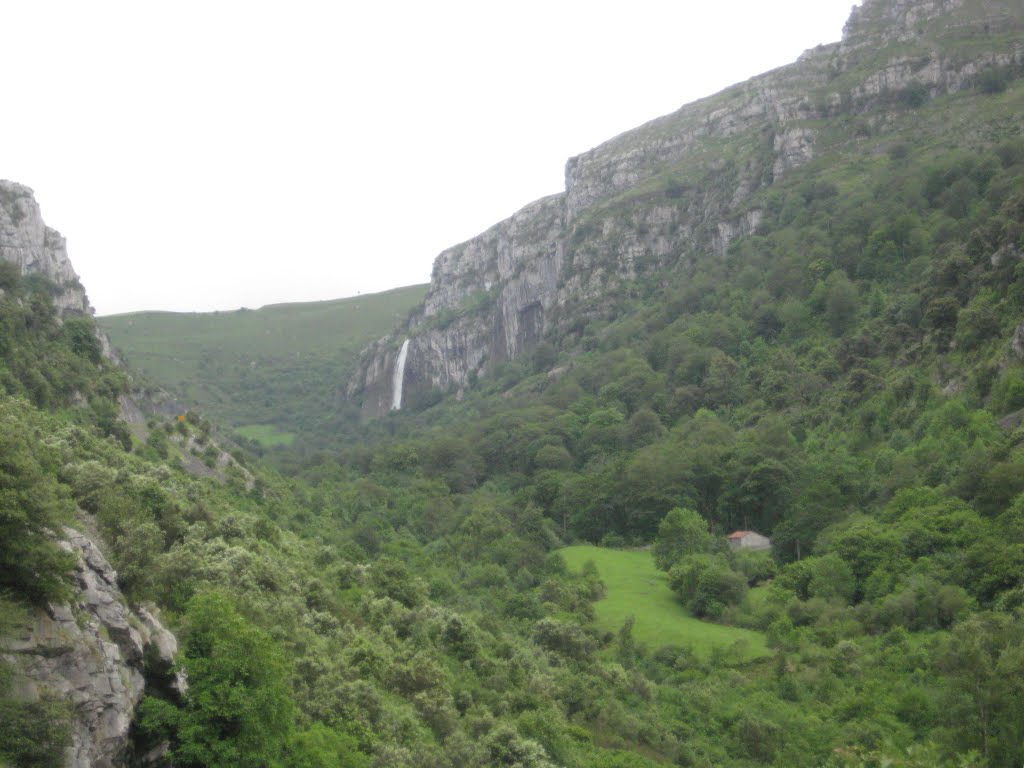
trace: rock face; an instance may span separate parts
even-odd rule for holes
[[[1024,14],[1019,3],[983,0],[866,0],[852,12],[840,42],[807,51],[796,63],[759,76],[623,134],[567,162],[564,192],[532,203],[472,240],[444,251],[435,259],[429,295],[404,329],[372,346],[347,391],[367,416],[385,414],[393,401],[393,371],[399,347],[409,337],[402,401],[414,407],[435,391],[458,391],[496,363],[524,357],[547,333],[572,334],[603,313],[615,291],[636,278],[658,279],[658,275],[703,253],[727,255],[732,240],[755,232],[763,214],[748,203],[752,195],[813,158],[818,144],[815,121],[840,114],[864,114],[866,119],[883,120],[887,106],[926,99],[976,85],[982,72],[996,67],[1018,76],[1024,67]]]
[[[176,639],[149,610],[138,608],[135,613],[128,608],[117,586],[117,575],[91,539],[67,527],[61,546],[78,556],[76,575],[78,590],[74,603],[36,612],[31,625],[21,637],[5,642],[0,654],[17,668],[16,691],[30,700],[47,693],[70,702],[75,712],[71,744],[66,755],[65,768],[110,768],[125,765],[130,753],[129,731],[137,708],[147,684],[159,686],[166,695],[181,695],[187,686],[184,678],[172,670],[177,649]]]
[[[1014,354],[1020,359],[1024,360],[1024,324],[1020,324],[1015,330],[1011,343],[1011,347]]]
[[[43,276],[55,285],[54,304],[62,315],[68,313],[89,314],[93,313],[83,287],[68,258],[65,239],[55,230],[45,226],[31,188],[9,181],[0,180],[0,258],[19,267],[23,275],[36,274]]]

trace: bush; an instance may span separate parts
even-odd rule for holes
[[[930,95],[929,89],[922,83],[915,80],[910,83],[896,94],[896,98],[898,102],[912,109],[922,106],[928,99]]]
[[[55,468],[38,441],[28,439],[30,427],[20,416],[25,412],[17,403],[0,406],[0,590],[8,589],[36,604],[62,600],[68,595],[67,578],[76,561],[74,556],[60,549],[49,537],[70,517],[71,505],[63,488],[54,481]]]
[[[671,587],[681,599],[697,616],[715,618],[720,617],[727,607],[737,605],[742,601],[748,590],[747,579],[740,573],[733,571],[721,555],[696,554],[684,557],[669,571],[669,582]]]
[[[987,94],[997,94],[1006,91],[1008,84],[1008,79],[1005,70],[997,68],[990,68],[981,73],[978,77],[978,87],[981,92]]]
[[[749,585],[752,586],[769,581],[777,575],[777,566],[769,551],[761,552],[739,551],[735,557],[734,568],[744,575]]]
[[[982,292],[970,304],[959,313],[956,331],[956,339],[960,348],[966,350],[972,350],[998,336],[1001,323],[1001,315],[998,303],[991,292]]]
[[[550,761],[542,745],[534,741],[520,737],[511,726],[503,725],[495,729],[487,738],[485,746],[488,757],[487,765],[494,766],[498,768],[505,766],[509,768],[555,768],[554,764]]]
[[[17,295],[21,292],[21,276],[19,268],[14,264],[3,259],[0,259],[0,290]]]
[[[315,723],[307,730],[299,732],[294,735],[289,746],[288,765],[292,768],[363,768],[369,765],[369,760],[359,752],[356,740],[350,735],[330,729],[319,723]]]
[[[72,317],[65,320],[62,327],[62,331],[72,350],[77,356],[85,358],[94,364],[100,364],[102,353],[100,343],[96,335],[96,330],[92,321],[85,318]]]
[[[538,450],[534,457],[534,466],[538,469],[558,470],[563,471],[572,469],[574,463],[572,457],[564,447],[560,445],[545,445]]]
[[[694,614],[700,617],[719,618],[727,607],[740,604],[748,589],[746,581],[742,575],[716,563],[702,573],[697,582],[692,608]]]
[[[992,411],[998,414],[1012,412],[1024,408],[1024,370],[1018,367],[1007,370],[996,382],[993,386],[990,403]]]
[[[685,604],[690,604],[695,596],[699,580],[705,571],[716,565],[718,558],[708,554],[704,553],[687,556],[678,561],[670,570],[668,575],[670,587],[680,598]]]
[[[534,638],[538,644],[550,651],[560,653],[577,660],[581,660],[594,651],[596,647],[595,641],[580,626],[550,618],[546,618],[536,623],[534,631]]]
[[[146,699],[142,711],[142,729],[151,735],[171,739],[174,764],[220,768],[279,764],[287,746],[294,718],[294,708],[286,682],[286,667],[283,655],[269,635],[248,623],[224,595],[209,593],[191,599],[187,611],[189,630],[184,642],[182,661],[188,675],[189,687],[184,708],[179,710],[161,699]]]
[[[3,679],[0,680],[0,765],[22,768],[49,768],[62,764],[65,745],[69,742],[70,734],[69,722],[71,713],[69,703],[48,697],[36,702],[19,702],[7,698],[3,689]],[[4,676],[5,669],[0,669],[0,678]]]
[[[400,561],[384,557],[375,563],[371,572],[370,583],[374,590],[395,600],[408,608],[413,608],[421,605],[425,598],[425,587],[420,579],[414,576],[405,565]]]
[[[973,606],[973,602],[963,588],[952,585],[943,585],[930,578],[912,577],[905,587],[884,597],[871,612],[868,622],[875,631],[900,626],[912,631],[948,629]]]
[[[824,315],[826,323],[833,334],[840,335],[848,329],[856,317],[858,311],[859,303],[857,288],[842,271],[836,271],[829,275],[825,283]]]
[[[833,555],[827,555],[817,560],[808,588],[808,593],[811,598],[835,599],[847,603],[853,599],[856,589],[856,580],[849,565],[837,556]]]

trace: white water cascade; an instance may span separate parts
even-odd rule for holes
[[[407,338],[404,342],[399,353],[394,367],[392,385],[393,397],[391,410],[400,410],[402,402],[404,375],[407,355],[410,339]]]

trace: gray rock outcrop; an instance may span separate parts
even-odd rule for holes
[[[174,669],[177,641],[150,610],[142,608],[130,610],[117,586],[117,574],[90,538],[67,527],[60,546],[78,556],[75,575],[78,590],[74,602],[34,612],[30,626],[18,637],[5,641],[0,648],[0,656],[17,670],[15,689],[19,696],[32,701],[45,693],[68,701],[74,709],[71,743],[66,755],[65,768],[112,768],[126,764],[130,750],[130,728],[147,684],[147,673],[169,695],[182,695],[187,681]]]
[[[1011,341],[1011,350],[1018,359],[1024,360],[1024,322],[1016,328]]]
[[[852,12],[840,42],[808,50],[793,64],[759,76],[636,128],[567,161],[564,192],[532,203],[475,238],[441,253],[435,261],[430,289],[422,307],[400,331],[373,346],[347,388],[348,397],[360,403],[365,416],[386,413],[393,401],[393,367],[404,338],[410,338],[401,400],[414,406],[432,392],[458,392],[494,364],[524,357],[546,333],[573,334],[606,310],[616,291],[640,276],[651,277],[702,254],[727,255],[733,240],[755,233],[764,213],[749,204],[752,195],[814,158],[817,145],[816,120],[844,113],[884,121],[887,108],[975,86],[984,70],[999,68],[1018,74],[1024,69],[1024,15],[1019,7],[996,0],[866,0]],[[964,40],[986,39],[986,46],[955,44]]]
[[[50,281],[55,287],[54,304],[62,315],[67,313],[92,314],[85,291],[68,257],[65,239],[57,231],[46,226],[43,220],[32,190],[20,184],[0,179],[0,258],[17,266],[23,275],[38,274]]]

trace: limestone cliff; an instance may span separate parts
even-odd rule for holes
[[[0,258],[17,266],[23,275],[39,274],[54,285],[53,302],[62,315],[66,313],[92,314],[92,310],[89,304],[83,287],[69,260],[65,240],[57,231],[45,225],[31,189],[10,181],[0,180]]]
[[[1018,75],[1024,64],[1024,8],[1019,0],[867,0],[851,14],[840,42],[806,51],[794,64],[766,73],[627,132],[567,162],[565,192],[533,203],[469,241],[442,252],[435,261],[430,289],[422,307],[402,330],[368,350],[364,365],[348,386],[348,396],[361,402],[364,415],[379,415],[392,407],[395,360],[405,337],[410,339],[404,374],[404,403],[415,404],[432,391],[458,391],[497,362],[518,358],[531,351],[546,333],[571,333],[599,314],[608,297],[630,280],[657,274],[705,253],[726,255],[732,240],[755,232],[763,214],[749,203],[753,194],[815,157],[821,121],[839,114],[884,122],[887,107],[905,100],[922,100],[974,86],[983,71],[1001,68]]]
[[[177,645],[174,636],[162,626],[154,611],[141,606],[129,607],[118,587],[117,575],[99,549],[97,535],[66,528],[58,534],[60,546],[76,556],[71,602],[32,611],[29,623],[13,636],[0,638],[0,658],[15,670],[14,695],[32,701],[44,696],[66,701],[71,707],[71,743],[65,756],[64,768],[111,768],[128,764],[132,749],[131,729],[145,689],[156,689],[166,696],[181,696],[186,682],[173,668]],[[44,224],[30,188],[0,180],[0,258],[15,265],[23,275],[43,277],[60,317],[93,313],[84,290],[68,258],[64,237]],[[89,531],[90,519],[82,514],[82,529]],[[103,335],[98,335],[109,357],[109,344]]]
[[[161,688],[164,694],[173,696],[182,694],[187,682],[172,670],[177,648],[175,637],[161,625],[154,613],[142,607],[129,610],[117,584],[117,575],[91,538],[67,527],[60,545],[77,556],[75,575],[78,590],[72,603],[35,611],[30,623],[19,636],[1,642],[0,658],[13,664],[17,672],[16,685],[19,695],[31,700],[45,694],[68,701],[73,710],[72,733],[63,768],[112,768],[126,764],[131,749],[130,732],[136,709],[147,686]]]

